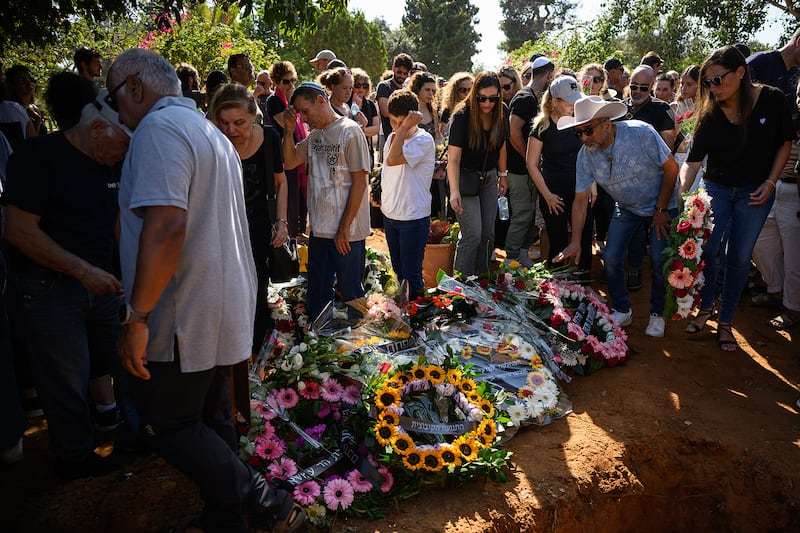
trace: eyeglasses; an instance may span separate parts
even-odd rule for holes
[[[116,86],[104,97],[104,101],[110,108],[116,112],[120,111],[119,110],[116,101],[115,96],[118,91],[124,86],[125,86],[129,77],[138,77],[140,72],[136,72],[136,73],[130,76],[126,76],[121,83]]]
[[[510,83],[508,84],[501,85],[501,88],[505,91],[507,91],[511,89],[513,85],[513,84]]]
[[[592,82],[597,84],[602,83],[605,81],[605,77],[601,76],[593,76],[592,79],[594,81]]]
[[[576,137],[581,138],[585,136],[589,137],[593,135],[595,128],[601,124],[606,120],[604,118],[601,122],[594,126],[588,126],[582,130],[576,129],[573,132]]]
[[[458,87],[457,89],[459,94],[467,94],[470,90],[470,88],[466,87]]]
[[[494,103],[500,100],[500,96],[499,95],[487,96],[481,95],[477,95],[476,98],[478,102],[484,102],[488,100]]]
[[[280,82],[282,84],[287,84],[285,85],[294,84],[298,81],[297,78],[292,78],[288,79],[281,79]]]
[[[353,84],[353,88],[363,89],[367,89],[369,88],[369,84],[367,83],[359,83],[357,82]]]
[[[629,86],[631,91],[649,92],[651,90],[650,89],[649,85],[645,84],[635,84],[631,83]]]
[[[713,85],[716,86],[720,86],[722,83],[722,79],[733,71],[728,71],[723,74],[709,79],[703,79],[702,82],[703,86],[708,89]]]

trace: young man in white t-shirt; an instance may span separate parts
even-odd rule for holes
[[[384,216],[384,229],[393,267],[400,281],[408,280],[410,298],[422,295],[424,288],[422,272],[422,262],[430,228],[431,198],[430,188],[435,164],[435,142],[432,136],[418,127],[422,117],[416,95],[409,91],[397,91],[389,98],[387,106],[393,132],[389,136],[384,147],[384,165],[382,171],[381,210]]]

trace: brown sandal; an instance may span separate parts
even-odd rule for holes
[[[688,334],[697,334],[703,330],[708,320],[716,316],[716,311],[714,307],[707,310],[699,310],[696,316],[686,325],[685,332]],[[698,323],[702,320],[702,324]]]

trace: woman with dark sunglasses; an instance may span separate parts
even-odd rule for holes
[[[519,75],[512,65],[505,65],[499,69],[498,74],[500,79],[503,101],[506,105],[510,104],[511,100],[514,96],[522,87],[522,82]]]
[[[717,334],[720,349],[727,352],[735,351],[739,347],[732,333],[732,320],[748,275],[754,245],[773,203],[776,183],[789,157],[791,142],[794,137],[790,111],[782,93],[777,89],[752,82],[749,69],[742,54],[733,46],[724,46],[707,57],[700,70],[701,87],[691,149],[680,173],[681,193],[690,188],[706,154],[708,158],[705,178],[706,188],[712,199],[715,229],[702,251],[705,262],[705,284],[701,292],[700,312],[686,327],[686,333],[693,334],[700,332],[714,313],[714,299],[718,274],[716,260],[723,234],[727,236],[723,286]]]
[[[473,84],[473,76],[467,72],[457,72],[451,76],[444,88],[441,100],[440,129],[440,133],[446,137],[451,115],[457,104],[466,98]]]
[[[508,118],[506,108],[502,102],[499,78],[495,72],[485,71],[478,74],[468,95],[455,109],[450,130],[447,171],[450,188],[450,204],[458,219],[461,227],[461,235],[457,244],[454,268],[466,276],[488,272],[490,258],[494,250],[494,230],[498,204],[498,195],[505,195],[507,188],[506,145]],[[482,177],[478,194],[474,196],[462,196],[461,191],[461,173],[478,172]]]
[[[372,164],[374,165],[374,150],[372,140],[374,136],[378,135],[380,128],[380,119],[376,103],[368,98],[371,91],[371,80],[367,72],[360,68],[352,68],[353,86],[352,95],[348,105],[353,109],[359,109],[368,122],[361,128],[365,135],[366,135]]]

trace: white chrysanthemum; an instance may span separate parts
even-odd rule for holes
[[[507,410],[508,414],[511,420],[512,424],[519,426],[521,422],[529,418],[529,414],[528,409],[525,403],[520,402],[510,406]]]

